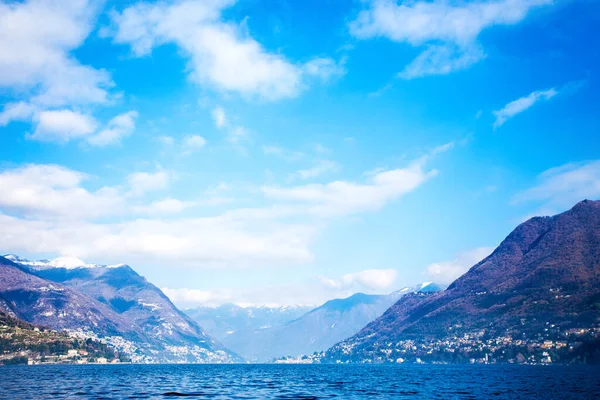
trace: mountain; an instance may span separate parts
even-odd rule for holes
[[[324,354],[323,362],[381,362],[407,359],[416,356],[452,361],[477,360],[480,355],[487,363],[491,356],[501,361],[534,362],[556,358],[568,359],[568,351],[574,351],[585,343],[598,343],[600,339],[600,210],[600,202],[585,200],[564,213],[551,217],[535,217],[521,224],[504,240],[492,254],[474,266],[444,291],[431,294],[421,293],[404,296],[379,318],[369,324],[357,334],[335,345]]]
[[[185,313],[201,326],[210,335],[223,342],[233,333],[242,331],[251,332],[255,330],[264,329],[280,326],[290,321],[294,320],[311,310],[312,307],[305,306],[261,307],[243,307],[233,304],[225,304],[217,307],[209,307],[203,306],[192,309],[185,310]]]
[[[268,361],[278,357],[302,355],[324,350],[335,343],[356,333],[368,323],[378,317],[397,300],[406,294],[428,287],[430,283],[413,288],[405,288],[387,295],[371,295],[359,293],[344,299],[337,299],[331,300],[299,317],[279,326],[263,327],[256,329],[238,330],[221,338],[224,345],[251,361]]]
[[[26,321],[60,330],[65,330],[82,337],[100,338],[130,356],[134,361],[145,362],[227,362],[238,360],[237,356],[227,350],[203,331],[197,324],[176,308],[162,292],[128,266],[123,264],[108,266],[88,264],[74,258],[61,258],[52,260],[28,261],[12,255],[0,258],[0,306]]]

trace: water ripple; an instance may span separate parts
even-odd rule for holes
[[[528,398],[555,399],[579,399],[600,398],[600,369],[596,367],[576,366],[554,366],[544,367],[508,365],[411,365],[389,366],[275,365],[91,365],[74,366],[46,365],[4,367],[0,368],[0,399],[112,399],[116,398],[145,399],[189,398],[206,399],[351,399],[366,398],[399,399],[511,399]]]

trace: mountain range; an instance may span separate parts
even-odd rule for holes
[[[314,309],[299,307],[269,308],[265,307],[251,308],[243,308],[231,305],[210,309],[204,307],[186,312],[204,327],[215,327],[210,332],[229,348],[253,362],[265,362],[276,358],[288,356],[297,356],[325,350],[335,343],[356,333],[367,324],[379,316],[402,296],[414,292],[433,292],[441,289],[430,281],[415,287],[408,287],[386,295],[371,295],[359,293],[344,299],[333,299]]]
[[[479,353],[484,349],[495,357],[505,357],[496,353],[500,342],[508,352],[512,347],[520,349],[514,360],[528,361],[527,355],[539,347],[541,357],[551,358],[551,350],[559,354],[575,350],[584,343],[583,337],[598,343],[600,337],[600,202],[587,200],[579,203],[567,212],[551,217],[535,217],[521,224],[488,256],[455,281],[445,291],[429,294],[418,293],[404,296],[383,314],[355,335],[344,340],[331,347],[321,359],[326,362],[382,362],[400,360],[419,352],[425,357],[444,352],[452,361],[458,354]],[[598,355],[596,346],[593,354]]]
[[[519,225],[493,252],[444,290],[429,282],[385,295],[356,294],[347,298],[331,300],[318,307],[244,308],[231,304],[214,308],[200,307],[183,313],[155,286],[126,264],[108,265],[89,264],[76,258],[30,261],[11,254],[0,257],[0,312],[6,320],[18,320],[59,331],[81,339],[90,339],[109,345],[133,362],[222,362],[267,361],[280,358],[310,355],[308,359],[327,363],[366,362],[489,362],[587,362],[600,359],[600,201],[585,200],[564,213],[551,217],[535,217]]]
[[[200,325],[207,333],[223,343],[226,341],[229,336],[237,332],[252,332],[256,330],[268,329],[283,325],[288,322],[297,319],[313,308],[309,306],[281,306],[277,307],[263,306],[256,306],[242,307],[238,305],[229,303],[215,307],[205,306],[183,310],[186,314]]]
[[[106,266],[85,263],[74,258],[60,258],[52,260],[29,261],[14,255],[0,256],[0,310],[31,323],[64,331],[85,338],[101,339],[137,362],[228,362],[237,361],[241,359],[208,335],[191,319],[175,307],[161,291],[125,264]]]

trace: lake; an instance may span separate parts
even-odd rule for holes
[[[600,398],[600,368],[583,366],[464,365],[383,365],[377,366],[357,365],[107,365],[43,365],[0,367],[0,398],[12,399],[51,398],[176,398],[180,397],[220,399],[258,399],[263,398],[286,399],[322,399],[329,398],[354,399],[363,397],[426,399],[512,399],[522,398],[565,399],[583,399]]]

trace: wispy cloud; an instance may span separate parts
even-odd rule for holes
[[[379,290],[391,288],[394,284],[398,274],[396,270],[392,269],[369,269],[353,273],[346,274],[338,279],[333,279],[325,277],[320,277],[321,282],[325,287],[338,290],[343,289],[358,289]]]
[[[456,71],[465,69],[485,58],[485,54],[481,47],[477,45],[472,45],[465,47],[459,47],[447,44],[445,45],[430,45],[402,71],[397,76],[404,79],[412,79],[422,77],[429,75],[444,75]]]
[[[546,90],[535,91],[526,96],[522,97],[507,104],[502,109],[492,112],[496,118],[493,124],[494,129],[498,128],[504,124],[508,120],[518,114],[530,108],[537,103],[541,101],[545,101],[551,99],[559,93],[554,87]]]
[[[216,127],[220,129],[226,126],[228,122],[226,118],[225,110],[222,107],[218,106],[212,110],[212,116]]]
[[[116,116],[108,122],[105,128],[88,138],[88,143],[94,146],[105,146],[118,143],[125,137],[131,135],[135,129],[135,120],[138,116],[137,111],[129,111],[129,112]]]
[[[319,154],[327,154],[331,153],[331,150],[327,147],[319,143],[317,143],[314,147],[315,152]]]
[[[361,212],[378,210],[389,202],[398,198],[403,195],[413,191],[427,181],[437,175],[437,169],[426,170],[421,161],[417,161],[404,168],[380,171],[372,175],[368,182],[360,183],[345,181],[335,181],[324,184],[311,184],[289,187],[262,186],[262,191],[268,198],[305,204],[306,209],[309,214],[324,216],[349,215]]]
[[[171,146],[175,144],[175,139],[171,136],[165,135],[163,135],[156,138],[156,140],[161,144],[165,146]]]
[[[300,179],[305,180],[315,178],[325,174],[331,172],[335,171],[339,169],[339,165],[335,162],[330,160],[318,160],[312,167],[304,169],[299,170],[292,174],[292,178],[296,177]]]
[[[177,214],[182,212],[186,209],[197,205],[197,202],[187,201],[182,201],[177,199],[171,198],[165,198],[160,200],[154,201],[149,204],[140,206],[134,206],[132,210],[136,213],[151,215],[168,215]]]
[[[600,160],[594,160],[577,163],[570,163],[544,171],[537,178],[537,183],[533,186],[515,195],[512,200],[513,204],[518,204],[528,202],[535,202],[541,204],[542,213],[546,215],[556,213],[572,206],[579,201],[586,199],[596,199],[600,198]]]
[[[266,145],[262,146],[262,152],[266,155],[274,156],[282,159],[286,161],[297,161],[302,159],[306,156],[303,152],[290,150],[284,148],[280,146],[274,145]]]
[[[247,136],[247,130],[245,127],[231,123],[224,108],[217,106],[212,110],[211,114],[216,128],[225,131],[227,134],[227,139],[230,143],[234,144],[238,144],[243,138]]]
[[[135,196],[140,196],[153,191],[163,190],[167,188],[170,182],[171,178],[170,174],[167,171],[159,170],[155,172],[136,172],[128,175],[127,179],[130,189],[129,194]]]
[[[427,277],[436,283],[444,285],[449,284],[469,270],[473,266],[493,252],[494,248],[490,247],[481,247],[460,253],[452,260],[438,262],[430,265],[426,268],[426,273]]]

